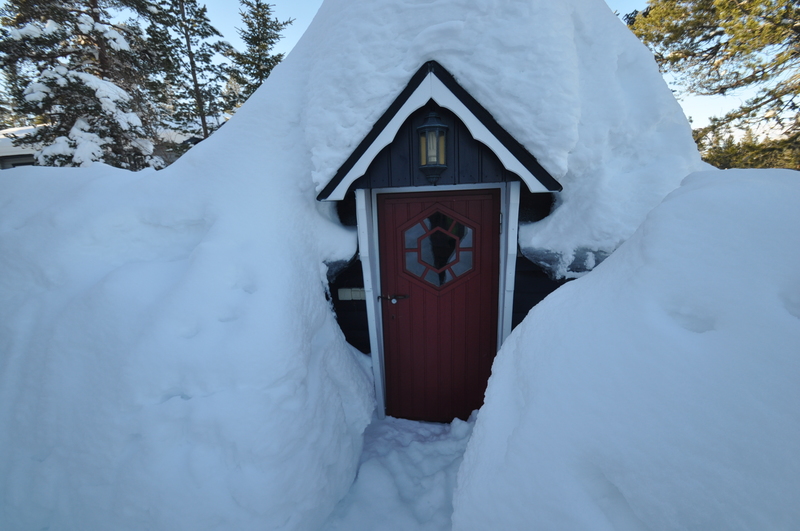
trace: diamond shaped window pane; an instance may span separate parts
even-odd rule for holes
[[[454,278],[453,274],[448,270],[443,271],[438,273],[432,270],[428,270],[428,271],[424,278],[426,281],[436,286],[441,286],[453,280]]]
[[[473,246],[473,233],[472,229],[468,227],[464,227],[464,232],[461,238],[459,248],[468,248]]]
[[[445,282],[443,282],[440,274],[432,270],[428,270],[428,272],[425,276],[425,280],[430,283],[436,286],[440,286]]]
[[[425,265],[421,264],[418,260],[418,256],[417,252],[406,252],[406,270],[418,277],[422,277],[427,269]]]
[[[404,265],[407,272],[435,286],[439,287],[473,269],[473,229],[457,221],[443,212],[434,212],[404,231],[402,238],[405,250]]]
[[[424,225],[418,224],[405,231],[404,240],[405,238],[405,249],[412,249],[417,248],[418,242],[419,237],[426,233],[428,229]]]
[[[457,263],[453,264],[451,268],[455,276],[459,276],[472,269],[472,251],[463,251],[459,253],[459,260]]]

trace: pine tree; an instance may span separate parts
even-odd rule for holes
[[[674,74],[689,93],[704,95],[727,95],[739,89],[750,87],[757,91],[755,96],[733,111],[712,121],[712,125],[699,131],[700,139],[711,134],[721,138],[726,128],[732,125],[742,128],[760,124],[762,129],[773,131],[773,139],[769,141],[771,151],[786,149],[789,157],[800,142],[800,3],[796,0],[648,0],[648,7],[641,12],[635,11],[625,17],[632,30],[652,49],[660,66],[665,70]]]
[[[169,95],[175,125],[192,134],[199,132],[205,139],[222,124],[221,116],[225,109],[225,99],[222,92],[226,77],[225,65],[214,61],[216,57],[228,52],[229,46],[214,38],[222,36],[211,24],[207,16],[207,9],[195,0],[158,0],[153,17],[153,23],[147,30],[150,46],[162,59],[165,93]]]
[[[732,131],[728,129],[715,131],[699,139],[699,146],[705,161],[721,169],[736,168],[786,168],[800,170],[800,145],[789,146],[780,140],[765,138],[760,138],[748,128],[739,140],[735,139]]]
[[[245,27],[237,30],[246,47],[244,52],[232,51],[231,56],[235,69],[233,79],[242,88],[238,99],[243,102],[267,79],[273,69],[283,58],[283,54],[273,54],[272,50],[282,36],[281,32],[292,23],[293,18],[282,22],[272,15],[273,6],[260,0],[239,0],[241,7],[239,12]]]
[[[17,126],[18,125],[13,108],[12,100],[5,84],[0,81],[0,129],[5,129]]]
[[[154,142],[153,131],[143,120],[148,101],[142,84],[149,69],[146,64],[147,53],[130,45],[135,42],[141,43],[141,32],[135,21],[117,22],[123,13],[144,15],[147,3],[142,0],[7,0],[2,21],[4,27],[0,45],[0,61],[18,114],[44,117],[44,124],[33,133],[17,140],[19,145],[40,147],[35,159],[42,165],[86,165],[94,161],[102,161],[114,166],[136,170],[149,166],[160,166],[162,161],[152,155]]]

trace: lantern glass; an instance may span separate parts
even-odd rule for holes
[[[441,174],[446,168],[446,135],[448,127],[442,121],[437,113],[431,111],[423,125],[417,128],[420,140],[420,169],[431,183],[435,184]]]
[[[442,165],[445,164],[445,135],[443,131],[437,130],[429,130],[420,133],[420,166]]]
[[[439,134],[439,130],[430,130],[426,131],[427,157],[426,165],[434,165],[439,163],[439,144],[438,140]]]
[[[428,115],[426,122],[418,129],[420,136],[420,166],[442,165],[445,164],[446,136],[447,127],[441,120],[438,114],[433,112]]]

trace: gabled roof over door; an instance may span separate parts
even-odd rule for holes
[[[451,74],[435,61],[428,61],[416,72],[406,87],[375,124],[370,132],[340,168],[332,179],[317,196],[318,200],[342,200],[352,183],[363,175],[380,151],[392,142],[401,126],[412,113],[432,100],[440,106],[449,109],[462,120],[474,138],[491,149],[500,160],[506,169],[518,175],[532,192],[545,192],[560,191],[562,187],[517,140],[498,124],[491,114],[457,83]]]

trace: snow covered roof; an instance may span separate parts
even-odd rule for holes
[[[19,147],[14,145],[11,135],[18,136],[23,136],[31,132],[35,129],[33,126],[28,126],[22,127],[11,128],[0,131],[0,157],[12,156],[30,154],[34,153],[35,149],[24,147]]]
[[[635,230],[646,214],[689,173],[704,168],[691,135],[691,127],[661,76],[651,54],[601,0],[566,0],[562,2],[499,0],[489,3],[460,0],[406,3],[386,0],[326,0],[299,43],[228,124],[204,143],[204,149],[188,153],[186,162],[210,169],[231,158],[230,137],[235,136],[235,151],[264,167],[265,177],[280,174],[315,196],[323,191],[423,65],[435,60],[564,188],[550,217],[521,230],[520,244],[528,256],[557,262],[552,266],[563,273],[581,249],[611,252]]]
[[[449,109],[459,116],[475,139],[490,147],[506,168],[521,177],[531,191],[559,191],[563,188],[539,163],[526,149],[502,128],[485,108],[460,86],[446,69],[435,61],[428,61],[414,74],[406,87],[377,122],[332,179],[318,195],[320,200],[341,200],[351,184],[366,172],[367,168],[380,151],[392,141],[405,120],[415,111],[426,105],[430,101]]]

